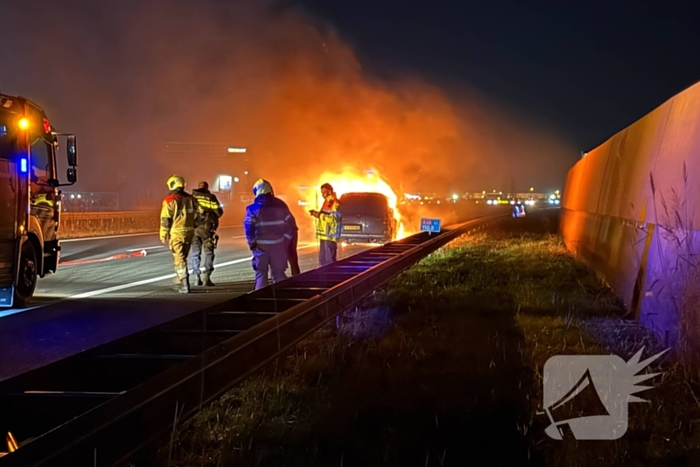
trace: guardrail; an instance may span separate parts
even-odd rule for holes
[[[113,212],[61,212],[61,222],[59,226],[59,238],[80,238],[96,236],[128,234],[137,233],[157,232],[159,227],[159,213],[155,211],[117,211]]]
[[[154,210],[134,211],[88,212],[62,212],[58,234],[60,239],[78,238],[158,232],[160,222],[160,211]],[[422,214],[428,217],[436,216],[442,218],[445,223],[477,214],[487,215],[494,207],[484,205],[460,204],[445,203],[441,205],[421,206],[413,206],[411,211],[405,214],[407,222],[417,225]],[[222,227],[238,226],[243,223],[244,207],[240,206],[226,211],[220,221]],[[307,214],[305,209],[301,209],[297,206],[290,206],[297,217],[298,225],[302,225]]]
[[[0,467],[119,465],[128,461],[141,465],[155,465],[151,444],[172,430],[175,419],[181,423],[257,369],[280,355],[314,331],[423,258],[462,234],[486,228],[511,214],[491,216],[448,227],[438,234],[421,233],[359,254],[161,325],[98,347],[0,383],[0,433],[12,432],[20,444],[19,449],[0,459]]]
[[[150,210],[138,211],[90,212],[61,212],[61,223],[59,227],[59,238],[84,238],[88,237],[157,232],[160,224],[160,211]],[[221,227],[240,225],[242,221],[242,213],[225,213],[220,222]]]

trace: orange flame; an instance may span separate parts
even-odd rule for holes
[[[344,194],[354,192],[363,192],[380,193],[387,197],[389,205],[393,212],[394,218],[397,222],[397,240],[406,237],[408,233],[402,221],[400,212],[397,208],[398,198],[395,192],[392,188],[379,174],[376,170],[368,170],[363,172],[347,168],[339,172],[325,172],[320,176],[312,190],[307,191],[305,202],[308,206],[314,206],[318,210],[322,203],[320,192],[320,186],[324,183],[330,183],[333,187],[338,197],[340,197]]]

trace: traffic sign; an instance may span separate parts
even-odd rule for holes
[[[434,233],[439,233],[441,230],[441,220],[437,219],[421,218],[421,226],[420,230],[429,232]]]

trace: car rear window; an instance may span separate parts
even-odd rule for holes
[[[375,195],[368,194],[364,195],[345,195],[340,198],[340,208],[341,212],[381,212],[387,210],[387,199],[381,195]]]

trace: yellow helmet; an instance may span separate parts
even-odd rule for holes
[[[185,186],[185,181],[183,177],[177,174],[174,174],[168,179],[167,183],[168,187],[170,190],[174,190],[178,188],[184,188]]]
[[[256,197],[260,195],[267,194],[273,194],[273,190],[271,184],[267,181],[263,179],[258,179],[260,180],[256,181],[253,187],[253,193]]]

